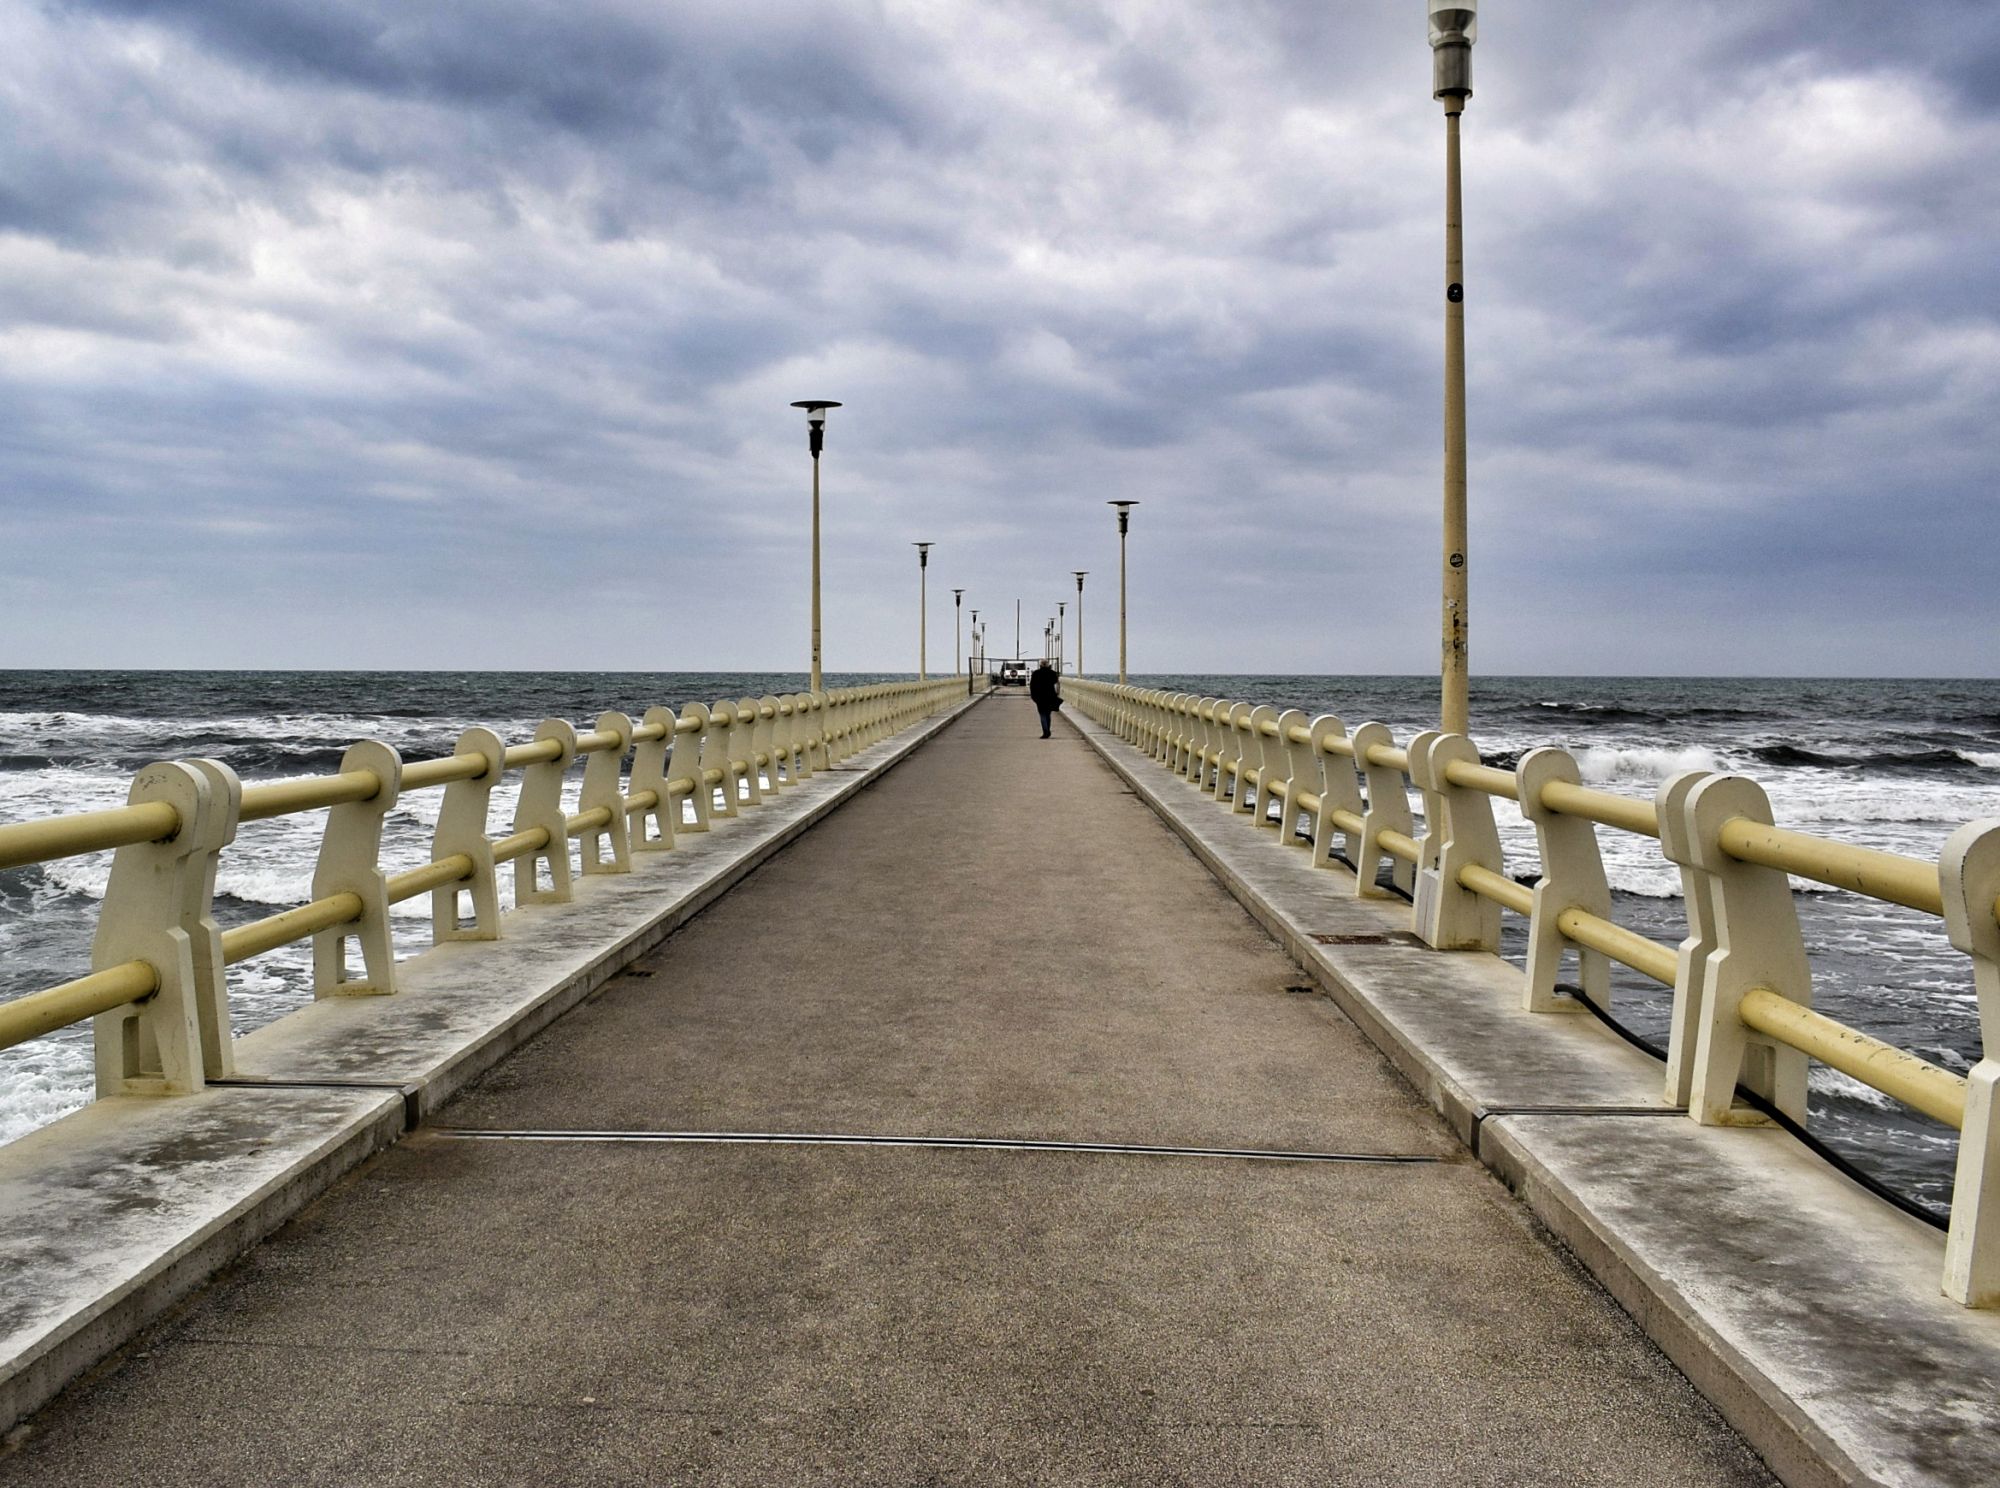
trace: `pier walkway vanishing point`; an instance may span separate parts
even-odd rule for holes
[[[0,1483],[927,1483],[1752,1484],[1772,1481],[1756,1456],[1286,956],[1073,729],[1044,744],[1021,699],[976,703],[938,735],[23,1425],[0,1460]]]

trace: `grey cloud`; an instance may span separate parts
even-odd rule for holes
[[[389,613],[437,648],[432,664],[554,665],[641,642],[591,629],[583,595],[641,596],[671,666],[785,664],[799,649],[803,436],[785,403],[810,393],[843,398],[827,458],[830,633],[855,665],[901,660],[908,538],[936,537],[933,579],[967,585],[988,613],[1052,605],[1073,567],[1116,568],[1104,498],[1135,495],[1135,642],[1143,666],[1421,668],[1430,664],[1438,449],[1439,133],[1417,7],[984,4],[941,16],[853,4],[673,8],[622,0],[448,8],[337,0],[114,0],[49,9],[0,0],[22,45],[1,92],[0,383],[0,581],[32,586],[37,553],[62,540],[163,569],[160,661],[203,639],[235,660],[408,663]],[[1983,160],[2000,143],[1974,88],[2000,21],[1768,0],[1723,8],[1522,4],[1489,18],[1467,136],[1476,605],[1520,627],[1490,653],[1522,671],[1601,663],[1699,669],[1724,639],[1752,631],[1773,670],[1808,622],[1868,649],[1860,591],[1951,623],[2000,617],[1976,574],[1999,438],[1988,427],[2000,342],[1986,297],[2000,204]],[[1304,637],[1244,603],[1203,608],[1196,596],[1293,592],[1335,595],[1343,623]],[[141,641],[83,629],[31,619],[16,644],[129,659]],[[1556,600],[1575,622],[1551,636],[1531,625]],[[530,584],[541,622],[506,610]],[[287,605],[268,637],[244,617]],[[1951,665],[1991,669],[1969,642]]]

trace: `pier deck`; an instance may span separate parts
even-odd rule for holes
[[[973,1483],[1744,1484],[1771,1482],[1757,1458],[1388,1066],[1155,816],[1065,727],[1044,744],[1023,698],[985,702],[782,854],[24,1426],[0,1461],[0,1483]],[[658,1140],[673,1133],[930,1139],[905,1145]],[[997,1141],[1201,1149],[1177,1154],[974,1145]]]

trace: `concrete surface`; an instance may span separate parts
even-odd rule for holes
[[[1771,1481],[1758,1460],[1620,1311],[1462,1149],[1327,1000],[1307,993],[1284,954],[1070,733],[1042,743],[1024,699],[984,703],[438,1114],[16,1434],[0,1482],[697,1483],[1757,1484]],[[599,1140],[592,1133],[723,1129],[1224,1144],[1404,1156],[1400,1164],[981,1150]],[[465,1136],[469,1130],[570,1132],[555,1141]]]
[[[238,1079],[271,1083],[369,1081],[408,1090],[418,1114],[427,1113],[724,894],[735,883],[933,737],[954,716],[948,712],[870,746],[835,768],[814,775],[730,819],[717,818],[708,833],[682,832],[669,852],[635,852],[626,875],[577,875],[570,904],[528,904],[507,912],[501,940],[447,943],[399,963],[397,995],[320,1000],[242,1038],[235,1047]]]
[[[507,914],[499,941],[438,946],[401,962],[398,995],[318,1001],[237,1042],[238,1075],[194,1097],[102,1100],[0,1149],[0,1431],[8,1427],[352,1168],[592,990],[946,725],[946,714],[881,742],[705,834],[685,834],[672,852],[637,854],[632,874],[580,878],[570,906],[524,906]]]
[[[1985,1485],[2000,1482],[2000,1314],[1964,1310],[1940,1295],[1943,1237],[1855,1187],[1782,1131],[1703,1128],[1664,1104],[1660,1068],[1590,1017],[1522,1012],[1519,972],[1491,954],[1433,952],[1393,936],[1378,943],[1318,944],[1312,934],[1332,918],[1344,928],[1372,916],[1384,932],[1408,927],[1408,905],[1353,899],[1351,873],[1315,869],[1087,719],[1074,720],[1096,750],[1350,1014],[1454,1128],[1590,1269],[1790,1484]]]
[[[51,1398],[58,1389],[320,1193],[335,1177],[395,1140],[403,1129],[403,1101],[381,1091],[216,1089],[171,1100],[128,1098],[103,1100],[0,1148],[0,1423],[10,1424]]]

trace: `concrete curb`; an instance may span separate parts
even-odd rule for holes
[[[2000,1314],[1963,1310],[1939,1295],[1943,1237],[1860,1190],[1782,1131],[1702,1128],[1664,1101],[1659,1067],[1594,1020],[1521,1011],[1517,972],[1489,953],[1434,952],[1407,939],[1408,906],[1351,897],[1352,874],[1317,871],[1087,718],[1070,724],[1385,1054],[1486,1165],[1514,1191],[1789,1485],[1980,1485],[2000,1481]]]
[[[523,907],[507,915],[508,940],[438,946],[400,964],[404,989],[391,998],[344,998],[315,1002],[237,1042],[238,1075],[189,1098],[100,1100],[0,1150],[0,1432],[15,1425],[438,1106],[655,946],[841,805],[865,790],[983,699],[976,697],[858,754],[707,834],[689,835],[672,852],[640,855],[631,874],[580,878],[572,905]]]

